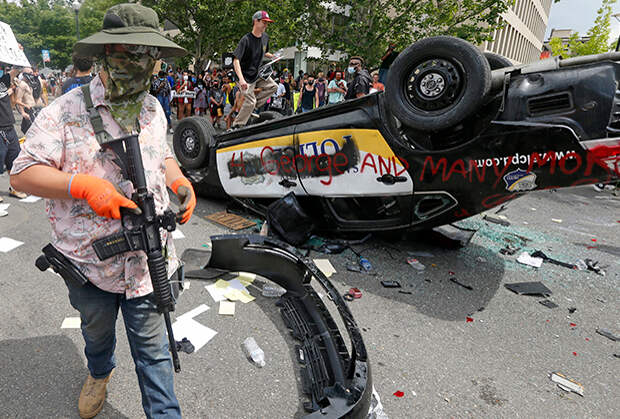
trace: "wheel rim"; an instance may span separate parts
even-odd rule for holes
[[[189,158],[195,158],[199,155],[200,151],[200,142],[198,137],[196,133],[193,129],[189,128],[184,128],[181,133],[181,141],[182,151],[185,156]]]
[[[411,105],[424,111],[440,111],[453,105],[460,97],[463,91],[464,78],[462,76],[463,72],[459,63],[443,59],[431,59],[423,62],[414,67],[406,79],[404,88],[406,97]]]

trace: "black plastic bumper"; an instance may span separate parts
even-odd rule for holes
[[[302,366],[301,374],[304,391],[311,400],[303,405],[309,413],[305,418],[366,418],[369,409],[372,389],[370,368],[365,346],[358,328],[345,301],[327,278],[310,260],[299,255],[296,249],[274,239],[256,235],[225,235],[212,237],[212,253],[208,267],[236,271],[251,272],[269,279],[285,288],[287,292],[278,302],[282,315],[294,338],[300,342],[297,348],[298,360]],[[312,277],[317,280],[337,307],[351,341],[351,354],[347,348],[337,325],[325,305],[310,284]]]

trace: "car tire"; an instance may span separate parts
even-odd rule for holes
[[[507,58],[503,56],[493,53],[489,52],[485,52],[484,55],[488,62],[490,67],[491,71],[499,69],[513,66],[513,63]]]
[[[284,116],[278,112],[274,111],[264,111],[259,114],[258,118],[254,117],[252,117],[249,121],[248,125],[252,125],[257,124],[268,121],[282,118]]]
[[[424,39],[413,44],[400,53],[390,68],[386,85],[386,100],[391,111],[403,124],[411,128],[426,132],[431,132],[449,128],[457,124],[474,113],[483,102],[490,89],[491,83],[491,71],[488,61],[478,49],[468,42],[459,38],[444,36],[438,36]]]
[[[194,116],[182,119],[174,130],[173,139],[173,146],[176,157],[182,166],[187,169],[196,169],[200,168],[206,164],[209,150],[212,146],[214,141],[215,131],[211,123],[207,118]]]

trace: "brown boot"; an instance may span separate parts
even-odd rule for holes
[[[112,375],[113,370],[106,378],[96,379],[89,374],[82,388],[78,403],[78,409],[81,418],[88,419],[94,417],[102,410],[106,396],[106,387]]]

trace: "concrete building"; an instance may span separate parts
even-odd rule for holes
[[[568,52],[568,44],[570,37],[576,32],[571,29],[552,29],[548,39],[544,43],[545,47],[550,51],[550,43],[551,39],[556,38],[560,38],[562,42],[565,52]],[[591,38],[588,36],[583,36],[578,38],[578,41],[582,43],[588,42]]]
[[[516,64],[533,62],[540,59],[540,55],[543,48],[544,38],[548,23],[550,10],[553,0],[515,0],[514,4],[501,16],[506,25],[501,29],[496,30],[493,36],[493,41],[482,43],[481,48],[485,51],[489,51],[507,57]]]

